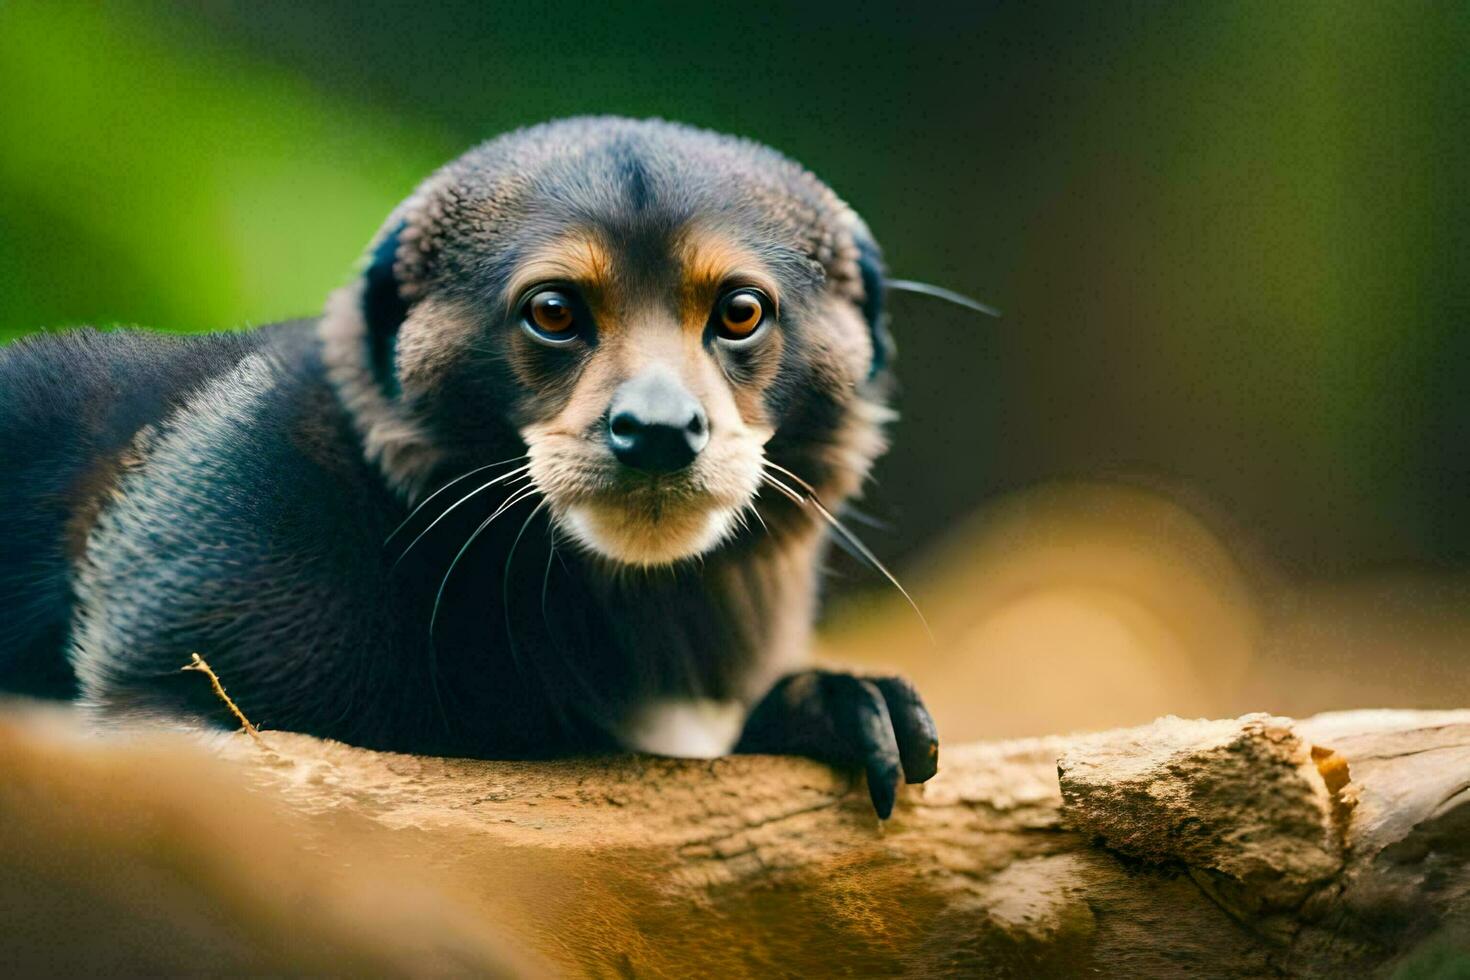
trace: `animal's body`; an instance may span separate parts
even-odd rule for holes
[[[199,675],[180,671],[194,651],[203,654],[257,723],[398,751],[518,758],[625,748],[708,756],[732,750],[794,752],[865,767],[878,810],[886,817],[901,770],[912,781],[933,775],[936,746],[932,722],[907,683],[807,670],[806,657],[828,527],[820,515],[854,493],[881,448],[888,372],[878,252],[861,220],[823,184],[791,162],[754,144],[659,122],[591,118],[541,126],[488,142],[432,176],[383,226],[361,277],[333,297],[323,317],[205,338],[80,331],[28,337],[0,351],[0,502],[8,519],[0,535],[0,686],[27,694],[80,699],[99,708],[232,722]]]

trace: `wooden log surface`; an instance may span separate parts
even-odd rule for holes
[[[13,717],[0,724],[0,751],[10,777],[0,792],[0,868],[17,868],[0,891],[12,966],[93,967],[97,953],[84,942],[46,952],[27,903],[39,890],[76,895],[46,915],[105,919],[112,935],[132,924],[128,965],[147,968],[160,947],[222,968],[305,969],[341,963],[392,974],[464,969],[503,973],[576,972],[604,976],[742,975],[1311,976],[1466,968],[1470,919],[1470,712],[1358,711],[1297,721],[1260,715],[1221,721],[1166,719],[1138,728],[1088,735],[945,747],[938,778],[905,791],[890,822],[876,821],[859,779],[804,760],[750,756],[696,762],[643,757],[510,763],[413,757],[371,752],[280,732],[214,738],[207,754],[156,738],[87,740]],[[84,885],[67,861],[109,870]]]

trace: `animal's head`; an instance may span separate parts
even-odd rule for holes
[[[323,328],[331,371],[373,455],[393,484],[412,499],[436,481],[527,449],[528,474],[560,529],[595,553],[627,565],[657,565],[708,552],[732,534],[762,486],[767,463],[782,465],[837,499],[854,491],[881,448],[882,395],[889,355],[879,253],[861,219],[816,177],[771,150],[749,142],[657,121],[579,118],[517,132],[481,145],[433,175],[390,217],[371,249],[365,274],[333,298]]]

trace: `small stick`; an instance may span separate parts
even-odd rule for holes
[[[257,729],[229,696],[217,675],[201,656],[196,651],[192,655],[192,662],[180,669],[187,671],[196,671],[204,673],[211,682],[214,692],[240,722],[244,730],[259,744],[264,746]]]

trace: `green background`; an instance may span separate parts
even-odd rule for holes
[[[644,4],[616,13],[604,5],[211,3],[183,5],[0,3],[0,339],[72,323],[141,324],[177,331],[237,328],[319,310],[388,210],[430,169],[475,142],[511,127],[584,111],[663,116],[755,137],[803,160],[866,215],[898,274],[969,291],[1007,311],[994,323],[913,296],[894,299],[904,416],[868,507],[895,527],[868,535],[880,553],[905,560],[984,499],[1038,482],[1076,476],[1132,481],[1165,491],[1291,570],[1316,577],[1399,563],[1465,566],[1470,538],[1470,5],[1389,3],[977,4],[963,14],[913,6]]]

